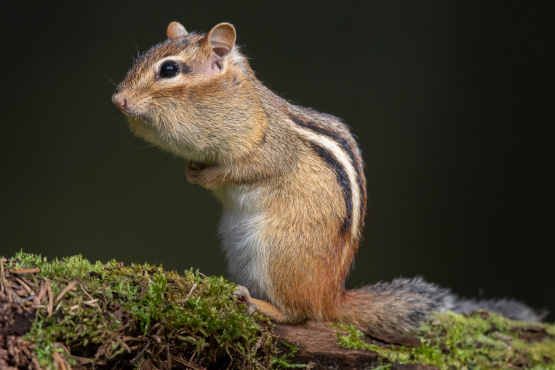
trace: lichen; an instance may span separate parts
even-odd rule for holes
[[[113,261],[106,263],[92,263],[80,256],[76,256],[50,261],[40,256],[21,252],[4,263],[4,267],[8,274],[18,270],[13,268],[39,268],[40,272],[17,275],[32,291],[26,302],[34,311],[35,315],[25,339],[42,368],[62,369],[56,361],[71,365],[77,364],[87,367],[109,364],[113,366],[124,360],[137,366],[147,360],[157,368],[166,368],[170,362],[196,366],[218,362],[229,363],[232,368],[269,369],[277,353],[272,327],[268,319],[256,313],[249,315],[245,307],[232,293],[237,286],[221,277],[207,277],[190,269],[181,275],[173,271],[166,271],[160,266],[133,264],[129,266]]]
[[[337,332],[340,346],[345,348],[370,350],[375,352],[392,363],[410,364],[417,363],[434,366],[440,369],[546,369],[555,369],[555,325],[543,324],[533,324],[508,320],[501,316],[483,311],[478,311],[470,315],[462,315],[451,312],[435,315],[433,320],[423,325],[420,331],[416,334],[421,340],[421,346],[413,347],[391,345],[391,348],[385,348],[366,340],[364,334],[353,325],[334,325],[344,332]]]

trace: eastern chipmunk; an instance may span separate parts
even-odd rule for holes
[[[218,24],[206,34],[189,34],[181,24],[173,21],[167,29],[168,39],[153,47],[137,59],[112,97],[113,102],[127,117],[134,134],[187,160],[187,180],[213,191],[221,201],[224,209],[220,229],[231,275],[241,286],[236,293],[248,306],[280,323],[297,323],[307,320],[350,322],[372,331],[404,331],[416,328],[429,313],[450,310],[465,312],[480,308],[487,308],[510,317],[532,321],[540,319],[534,311],[521,303],[507,300],[474,302],[461,300],[447,290],[426,282],[421,278],[401,279],[350,290],[345,290],[345,283],[361,237],[366,208],[366,183],[360,151],[347,126],[338,118],[294,105],[276,95],[260,82],[235,43],[236,35],[234,27],[227,23]]]

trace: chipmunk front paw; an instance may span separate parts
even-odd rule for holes
[[[233,294],[237,296],[239,301],[243,303],[248,307],[247,314],[250,315],[257,309],[257,304],[252,301],[248,290],[246,287],[238,285],[237,291],[236,289],[233,293]]]
[[[186,166],[186,175],[187,179],[190,183],[197,184],[199,183],[200,175],[202,171],[206,168],[206,166],[200,163],[192,161],[189,161]]]
[[[189,161],[186,166],[186,173],[187,179],[190,183],[197,184],[203,187],[211,190],[216,188],[222,185],[222,178],[221,174],[220,167],[216,166],[207,166],[199,162]]]

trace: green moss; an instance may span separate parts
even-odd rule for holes
[[[297,347],[291,344],[283,342],[283,345],[288,349],[288,353],[280,357],[272,359],[272,366],[278,369],[299,368],[305,368],[308,366],[304,364],[292,364],[291,362],[295,355],[299,351]]]
[[[340,347],[354,349],[364,349],[376,352],[391,362],[406,364],[413,363],[436,366],[440,369],[508,369],[512,368],[525,369],[555,369],[555,348],[554,325],[542,324],[534,324],[512,321],[498,315],[479,311],[471,315],[465,316],[450,312],[446,314],[437,314],[432,322],[425,324],[418,335],[423,341],[419,347],[392,346],[392,348],[385,348],[365,342],[363,333],[351,325],[334,325],[348,334],[337,333]]]
[[[245,308],[232,293],[237,286],[221,277],[204,277],[198,272],[186,271],[181,275],[172,271],[164,271],[161,266],[139,265],[125,266],[114,261],[104,264],[97,262],[93,264],[81,256],[77,256],[51,261],[39,256],[20,252],[8,261],[6,267],[40,268],[39,274],[25,277],[29,283],[39,288],[50,284],[54,299],[51,318],[48,314],[48,299],[46,293],[42,304],[35,309],[36,314],[26,339],[35,343],[33,350],[43,368],[53,367],[53,351],[62,352],[70,364],[106,363],[112,360],[119,360],[122,356],[133,357],[142,351],[135,362],[140,363],[141,359],[150,360],[160,368],[160,362],[167,361],[167,354],[174,356],[173,361],[199,361],[204,365],[217,361],[232,361],[232,367],[241,368],[264,369],[269,368],[277,352],[271,324],[268,319],[258,314],[248,315]],[[76,282],[73,289],[67,292],[59,301],[55,299],[71,282]],[[63,347],[71,348],[72,355],[67,354]],[[187,358],[177,357],[185,353]]]
[[[136,369],[149,360],[157,369],[165,368],[169,358],[174,362],[205,366],[216,362],[232,368],[251,369],[300,368],[306,366],[290,364],[297,348],[289,347],[288,353],[279,357],[271,324],[268,319],[258,314],[248,315],[246,309],[232,293],[237,286],[220,277],[207,277],[191,270],[180,274],[147,264],[126,266],[115,261],[92,263],[79,256],[50,261],[37,255],[20,253],[3,263],[4,271],[14,271],[15,267],[40,269],[39,273],[13,272],[8,274],[16,290],[12,293],[14,306],[35,312],[30,329],[25,338],[34,344],[29,346],[42,368],[55,368],[56,359],[63,358],[70,364],[88,368],[105,365],[111,368],[121,368],[117,364],[132,364]],[[368,343],[363,334],[352,325],[335,325],[348,333],[338,333],[339,345],[347,348],[371,350],[385,358],[380,369],[388,369],[391,363],[419,363],[445,369],[555,369],[555,325],[523,323],[507,320],[500,316],[478,311],[469,317],[450,313],[436,316],[434,320],[423,326],[418,336],[423,339],[420,347],[406,347],[393,345],[389,348]],[[34,291],[29,293],[21,289],[24,285],[14,282],[18,277]],[[47,294],[47,287],[51,288],[51,295]]]

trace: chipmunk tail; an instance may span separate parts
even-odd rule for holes
[[[404,332],[417,329],[423,321],[430,318],[430,314],[435,312],[442,313],[449,311],[460,313],[469,313],[479,309],[483,309],[500,314],[510,319],[535,322],[540,321],[548,313],[544,312],[537,312],[523,303],[518,301],[508,299],[490,300],[469,300],[460,298],[448,289],[427,282],[421,277],[416,277],[411,279],[399,278],[389,282],[383,282],[353,290],[344,291],[340,321],[347,323],[352,323],[373,332]]]
[[[507,318],[513,320],[531,322],[541,322],[548,314],[550,312],[544,309],[540,310],[536,310],[530,307],[521,301],[506,298],[481,300],[460,298],[456,300],[453,307],[449,309],[458,313],[469,313],[477,310],[482,309],[505,316]]]

